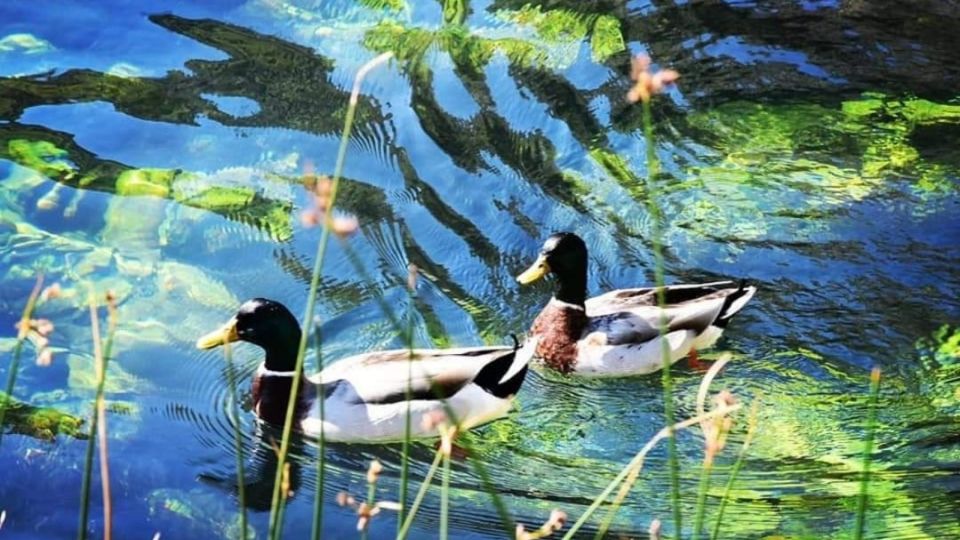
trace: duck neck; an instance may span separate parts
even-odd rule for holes
[[[300,331],[298,329],[295,334],[284,340],[278,344],[272,344],[268,347],[264,347],[265,354],[264,367],[268,372],[286,373],[288,372],[292,374],[296,368],[298,348],[301,337]]]
[[[255,412],[261,419],[269,423],[280,425],[285,421],[286,413],[292,392],[294,376],[292,371],[279,372],[271,370],[263,363],[255,374],[253,379],[252,394]],[[312,397],[306,391],[304,380],[301,377],[298,393],[296,413],[300,417],[307,409]]]
[[[554,296],[556,300],[582,308],[585,306],[587,277],[585,267],[582,270],[572,274],[563,275],[558,281],[559,286]]]

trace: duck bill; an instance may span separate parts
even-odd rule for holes
[[[516,278],[518,282],[522,285],[530,284],[544,277],[544,276],[551,271],[545,257],[542,254],[530,267]]]
[[[199,338],[196,343],[197,349],[211,349],[228,343],[235,342],[239,340],[236,327],[236,318],[232,319],[219,328]]]

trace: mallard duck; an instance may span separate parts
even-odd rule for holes
[[[322,431],[326,440],[348,442],[379,442],[403,439],[408,405],[411,412],[411,433],[414,438],[434,437],[438,432],[422,422],[424,416],[445,413],[444,400],[463,430],[506,415],[524,379],[534,346],[529,344],[523,348],[498,346],[449,349],[414,349],[411,363],[409,350],[379,351],[355,355],[335,362],[318,374],[302,378],[296,411],[300,429],[308,436],[318,437]],[[199,349],[210,349],[230,342],[243,341],[259,346],[265,351],[265,359],[254,374],[252,388],[253,408],[259,418],[268,423],[280,424],[284,421],[292,387],[301,330],[297,320],[285,306],[278,302],[262,298],[254,298],[244,303],[233,318],[220,328],[200,338],[196,344]],[[321,394],[324,401],[324,421],[320,420],[319,401]],[[408,375],[411,396],[407,400]]]
[[[521,284],[529,284],[548,274],[557,276],[555,294],[533,323],[529,335],[538,338],[534,355],[547,366],[562,372],[588,376],[615,376],[649,374],[662,368],[662,342],[659,336],[660,311],[655,288],[639,288],[615,290],[587,300],[587,249],[583,240],[573,233],[563,232],[551,236],[546,240],[536,261],[516,279]],[[673,285],[665,287],[666,340],[671,363],[691,353],[695,360],[696,351],[710,346],[717,340],[732,316],[742,309],[755,293],[756,287],[723,281],[703,284]]]

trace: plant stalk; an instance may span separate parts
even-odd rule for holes
[[[857,507],[854,534],[854,540],[862,540],[864,531],[866,514],[868,503],[868,493],[871,465],[877,421],[877,407],[880,385],[881,372],[879,367],[874,367],[871,372],[868,408],[867,429],[865,437],[863,453],[863,465],[860,482],[860,490]]]

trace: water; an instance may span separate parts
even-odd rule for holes
[[[121,302],[115,366],[107,388],[116,537],[224,538],[236,520],[233,443],[222,357],[192,348],[196,337],[220,324],[248,296],[271,296],[302,314],[318,231],[302,228],[297,215],[310,202],[297,177],[307,167],[331,173],[349,89],[358,66],[387,49],[398,58],[367,78],[346,163],[342,207],[360,218],[361,232],[350,241],[371,279],[362,279],[336,242],[328,255],[318,306],[329,358],[401,344],[379,313],[378,293],[399,311],[406,310],[406,266],[413,261],[423,270],[416,303],[418,345],[502,343],[529,324],[549,295],[547,284],[520,290],[513,281],[553,230],[576,230],[589,243],[591,292],[650,283],[653,273],[640,112],[624,102],[630,53],[645,52],[683,74],[678,85],[654,103],[669,283],[746,277],[760,292],[708,356],[730,351],[735,360],[717,382],[745,400],[760,399],[759,428],[725,518],[726,537],[846,537],[852,533],[869,368],[883,368],[880,421],[867,533],[876,538],[960,537],[955,508],[960,482],[956,328],[960,323],[959,66],[955,61],[960,15],[951,4],[884,5],[823,2],[603,4],[593,9],[576,2],[322,2],[267,0],[142,4],[113,2],[9,2],[0,7],[0,324],[4,358],[37,267],[68,292],[37,312],[55,322],[53,367],[36,367],[28,346],[14,395],[31,403],[86,416],[93,389],[86,290],[114,290]],[[555,506],[576,517],[617,471],[663,424],[659,377],[591,382],[531,373],[512,417],[478,430],[475,449],[516,519],[541,523]],[[8,433],[0,450],[0,510],[7,510],[6,538],[55,538],[75,536],[84,442],[63,435],[54,442]],[[356,516],[332,503],[335,492],[365,493],[365,465],[375,456],[387,464],[380,498],[395,498],[399,447],[333,446],[328,452],[326,531],[330,537],[353,536]],[[626,535],[641,535],[653,517],[669,521],[665,452],[656,449],[613,528]],[[452,528],[458,538],[497,537],[497,516],[470,465],[454,462]],[[264,536],[273,462],[249,410],[242,413],[252,525]],[[308,534],[314,489],[313,446],[300,444],[296,452],[286,531],[292,539]],[[681,435],[684,516],[691,523],[703,440],[696,429]],[[709,492],[707,520],[711,525],[727,474],[746,429],[741,416]],[[677,375],[678,415],[691,416],[700,374],[681,367]],[[429,495],[414,536],[436,535],[439,499]],[[431,444],[415,445],[412,476],[417,484],[432,460]],[[245,382],[258,361],[256,349],[236,349]],[[386,514],[373,520],[372,538],[390,537],[396,520]],[[92,531],[101,531],[99,496],[94,496]]]

